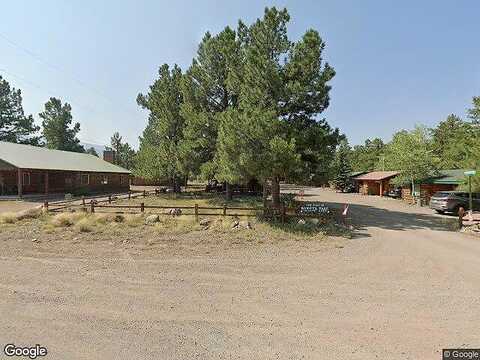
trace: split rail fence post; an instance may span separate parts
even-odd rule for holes
[[[285,222],[286,209],[284,204],[283,201],[280,205],[281,219],[281,223],[284,224]]]
[[[465,214],[465,211],[463,207],[460,207],[458,211],[458,215],[459,219],[458,217],[459,226],[460,230],[463,226],[463,218]]]
[[[228,205],[224,204],[223,209],[223,215],[225,218],[227,211],[227,206]]]
[[[95,204],[93,200],[92,199],[90,203],[91,213],[95,213]]]
[[[197,218],[199,217],[198,210],[198,205],[199,204],[195,203],[195,209],[194,207],[195,213],[195,220],[197,223],[199,219]]]
[[[110,205],[112,201],[112,197],[110,194],[108,197],[108,202]]]
[[[128,194],[128,198],[130,201],[131,197],[131,191],[129,191]]]
[[[146,197],[146,190],[143,190],[143,197]]]
[[[140,204],[141,211],[143,214],[145,209],[144,206],[145,206],[143,202]]]
[[[86,196],[82,195],[82,205],[85,206],[85,197]]]
[[[49,204],[48,201],[45,201],[43,207],[44,205],[44,209],[47,213],[48,211]]]

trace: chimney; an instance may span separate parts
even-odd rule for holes
[[[111,163],[115,163],[115,151],[111,150],[104,150],[103,153],[103,160]]]

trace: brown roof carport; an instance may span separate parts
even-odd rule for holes
[[[353,180],[359,183],[360,193],[367,195],[378,195],[383,196],[384,190],[389,184],[390,179],[398,175],[400,173],[397,171],[374,171],[354,177]]]

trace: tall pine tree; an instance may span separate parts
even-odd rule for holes
[[[40,128],[34,124],[34,122],[32,115],[26,116],[23,109],[21,91],[11,87],[9,83],[0,76],[0,141],[38,145],[39,143],[39,137],[37,133]]]
[[[325,45],[316,30],[308,30],[297,43],[292,43],[287,37],[287,27],[290,17],[286,9],[279,11],[275,8],[267,8],[263,18],[248,26],[240,22],[238,32],[243,62],[237,73],[233,68],[232,82],[239,90],[239,107],[229,112],[221,124],[219,148],[220,177],[233,177],[245,176],[245,171],[265,181],[270,179],[272,186],[272,201],[275,206],[279,204],[279,182],[284,176],[310,178],[320,171],[326,172],[340,136],[337,129],[331,129],[324,120],[317,121],[317,116],[328,107],[330,86],[326,84],[333,78],[335,71],[327,64],[323,65],[322,54]]]
[[[149,111],[149,117],[148,124],[140,140],[140,148],[137,156],[136,173],[140,176],[153,180],[168,179],[175,192],[180,190],[180,180],[185,175],[187,160],[182,154],[183,141],[184,119],[180,112],[183,101],[183,96],[181,91],[182,73],[181,69],[176,65],[170,70],[169,65],[165,64],[159,68],[159,76],[146,95],[140,93],[137,98],[138,104]]]
[[[77,152],[85,152],[85,150],[77,136],[80,130],[80,126],[79,122],[73,123],[73,118],[71,112],[72,109],[69,103],[64,103],[59,99],[52,97],[45,105],[45,109],[39,115],[42,120],[42,133],[47,148],[61,150]]]

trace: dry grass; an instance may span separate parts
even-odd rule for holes
[[[61,213],[54,216],[49,219],[50,224],[56,227],[68,227],[73,225],[77,222],[83,218],[84,218],[88,215],[84,213]]]
[[[5,213],[0,214],[0,223],[5,224],[13,224],[17,222],[18,218],[16,213],[7,212]]]
[[[40,208],[31,208],[33,209],[29,209],[17,212],[8,212],[0,214],[0,223],[7,224],[13,224],[17,222],[17,221],[21,221],[27,219],[34,219],[38,218],[43,215],[42,214],[42,209]]]
[[[85,233],[92,232],[94,229],[95,223],[94,219],[93,219],[89,217],[85,217],[81,219],[74,225],[74,226],[77,231],[80,232]]]
[[[138,227],[144,225],[144,216],[140,214],[133,214],[125,216],[125,224],[130,227]]]

